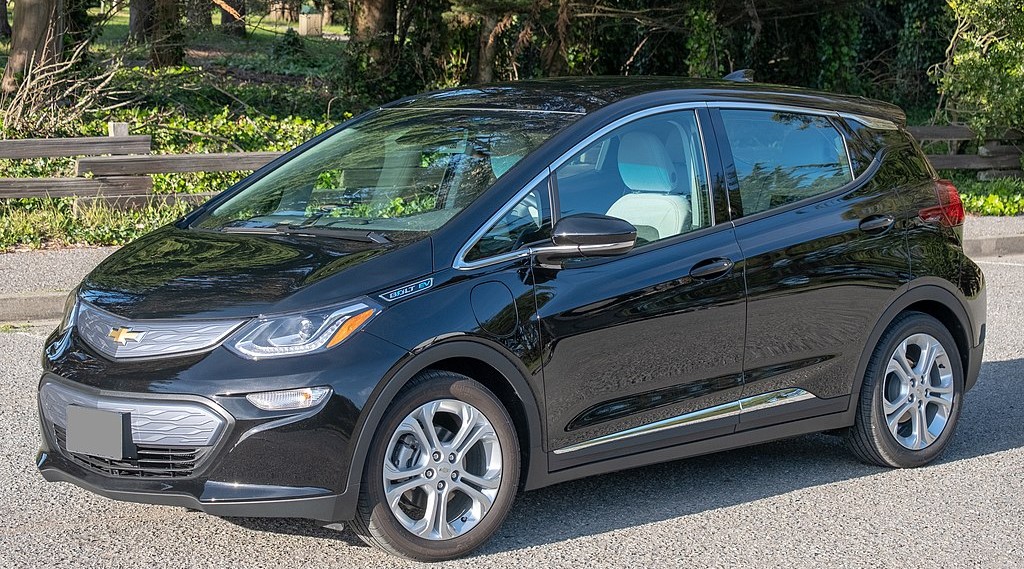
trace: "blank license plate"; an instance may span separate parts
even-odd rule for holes
[[[134,448],[131,437],[130,414],[95,409],[71,405],[67,409],[66,447],[68,451],[111,459],[133,458]]]

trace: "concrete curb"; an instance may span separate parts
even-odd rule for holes
[[[988,237],[984,238],[965,239],[964,244],[964,249],[967,254],[972,257],[995,256],[1019,254],[1024,254],[1024,235],[1015,235],[1011,236]]]
[[[19,323],[43,320],[61,319],[65,301],[69,292],[64,290],[63,292],[30,292],[11,295],[0,296],[0,323]]]
[[[20,323],[38,321],[50,321],[62,318],[63,306],[68,293],[69,292],[32,292],[9,295],[0,295],[0,323]],[[969,256],[976,257],[1024,254],[1024,235],[1004,236],[968,239],[964,240],[964,249]]]

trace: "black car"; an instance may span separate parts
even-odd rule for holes
[[[177,222],[125,246],[95,269],[69,297],[64,321],[46,342],[39,399],[43,438],[37,464],[46,480],[70,482],[111,498],[192,508],[220,516],[302,517],[326,522],[347,521],[366,542],[411,559],[438,560],[466,554],[497,532],[518,492],[582,477],[818,431],[840,433],[860,460],[891,467],[919,467],[937,458],[952,437],[965,393],[977,379],[985,340],[985,290],[982,272],[962,250],[963,209],[954,185],[938,178],[906,130],[900,109],[877,101],[753,83],[645,78],[533,80],[448,90],[403,99],[348,121],[275,161]]]

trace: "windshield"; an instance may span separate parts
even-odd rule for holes
[[[355,229],[382,234],[393,231],[433,232],[474,200],[524,156],[556,132],[577,119],[578,115],[534,112],[388,109],[334,134],[275,169],[198,220],[194,227],[228,231],[318,230],[316,234]]]

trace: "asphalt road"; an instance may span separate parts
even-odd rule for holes
[[[887,470],[856,463],[835,437],[816,435],[558,485],[521,496],[504,528],[478,555],[452,564],[465,567],[680,567],[687,566],[756,567],[1018,567],[1024,564],[1024,333],[1024,256],[981,260],[989,281],[989,341],[979,386],[967,395],[956,439],[938,464],[915,470]],[[119,503],[98,497],[70,485],[45,483],[33,467],[38,431],[34,398],[43,328],[0,332],[0,443],[5,460],[0,463],[0,567],[277,567],[385,567],[410,565],[363,546],[350,532],[327,530],[307,522],[217,518],[176,508]]]

